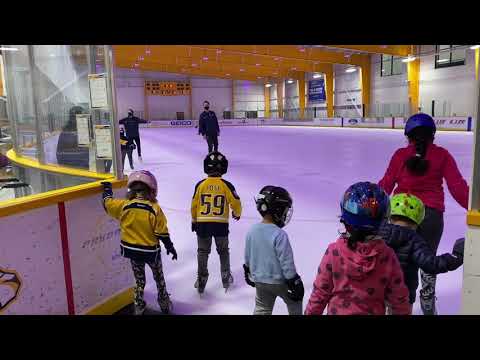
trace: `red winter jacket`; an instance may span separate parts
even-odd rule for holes
[[[399,149],[395,152],[391,159],[387,171],[379,184],[389,195],[397,184],[394,193],[410,193],[416,196],[422,200],[426,206],[445,212],[444,202],[443,179],[445,178],[449,191],[457,202],[466,209],[468,208],[468,202],[469,188],[467,183],[462,176],[452,155],[445,149],[434,144],[430,144],[427,148],[425,159],[429,161],[429,167],[425,175],[419,176],[414,175],[409,172],[405,165],[405,161],[416,153],[414,144],[409,144],[407,147]]]
[[[313,286],[313,290],[305,311],[305,315],[321,315],[328,304],[328,315],[386,315],[385,301],[390,304],[394,315],[411,315],[411,306],[409,302],[409,292],[404,282],[403,275],[399,262],[393,250],[385,244],[381,238],[376,238],[364,243],[358,243],[355,251],[348,248],[346,238],[340,237],[336,242],[329,245],[318,269],[318,273]]]

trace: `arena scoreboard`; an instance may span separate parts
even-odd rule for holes
[[[145,94],[149,96],[174,96],[191,95],[191,88],[190,83],[186,82],[171,82],[151,80],[145,80]]]

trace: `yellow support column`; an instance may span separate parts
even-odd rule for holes
[[[283,96],[284,92],[284,80],[282,79],[281,81],[277,83],[277,88],[276,86],[277,92],[277,102],[278,116],[279,118],[283,118],[283,100],[284,100]]]
[[[265,118],[269,118],[270,116],[270,87],[264,87],[264,95],[265,109],[264,116]]]
[[[334,102],[333,93],[334,87],[333,89],[334,79],[333,64],[329,64],[328,68],[324,69],[325,79],[326,104],[327,106],[327,117],[331,118],[334,117]]]
[[[189,111],[190,115],[189,118],[190,120],[194,120],[193,103],[193,90],[191,78],[190,76],[188,80],[190,85],[189,102]]]
[[[410,114],[414,114],[418,112],[419,102],[419,85],[420,63],[420,59],[415,59],[417,60],[412,61],[407,64],[408,93],[409,99],[410,109]]]
[[[231,94],[232,108],[231,107],[232,114],[232,118],[235,118],[235,80],[232,79],[232,90]]]
[[[365,107],[365,117],[369,117],[370,103],[370,74],[371,58],[372,57],[368,56],[361,66],[361,74],[360,78],[362,94],[362,103]]]
[[[0,96],[7,96],[4,93],[3,88],[4,90],[4,85],[3,75],[4,71],[3,64],[3,59],[1,55],[0,56]]]
[[[478,80],[479,78],[479,67],[480,49],[478,48],[476,49],[475,50],[475,79]]]
[[[305,74],[301,72],[301,76],[298,80],[298,91],[299,101],[300,119],[304,118],[306,104],[305,99]]]

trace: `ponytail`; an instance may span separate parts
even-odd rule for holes
[[[426,127],[418,127],[408,134],[409,141],[414,143],[416,152],[415,155],[406,160],[405,164],[407,168],[411,173],[415,175],[420,176],[424,175],[428,169],[429,165],[429,161],[425,159],[426,152],[429,145],[433,141],[434,137],[433,133],[431,129]]]
[[[345,224],[345,225],[347,232],[343,234],[347,241],[347,245],[350,250],[355,251],[357,246],[358,241],[359,242],[365,242],[368,235],[371,235],[371,232],[369,232],[362,230],[353,228],[347,224]]]

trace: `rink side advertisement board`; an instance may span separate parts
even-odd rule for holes
[[[384,118],[382,116],[378,118],[343,118],[343,127],[356,128],[354,127],[363,128],[392,128],[392,118],[388,117]]]
[[[472,117],[434,117],[435,123],[438,130],[463,131],[473,131],[474,122]],[[409,118],[394,118],[394,127],[397,129],[401,129],[405,128],[405,125],[408,119]]]

